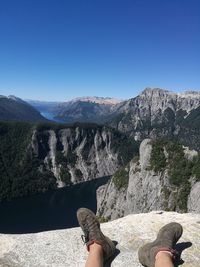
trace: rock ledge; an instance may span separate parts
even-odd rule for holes
[[[173,212],[164,212],[154,211],[149,213],[129,215],[123,218],[110,222],[101,225],[102,231],[113,240],[118,241],[117,248],[120,252],[109,266],[114,267],[123,267],[128,266],[141,267],[137,255],[138,248],[146,242],[154,239],[158,230],[167,223],[174,221],[181,223],[184,230],[183,235],[179,242],[178,248],[182,250],[182,260],[185,262],[180,266],[185,267],[195,267],[199,266],[200,258],[200,214],[180,214]],[[10,235],[0,234],[0,267],[44,267],[48,266],[57,267],[83,267],[87,256],[87,252],[80,238],[82,232],[80,228],[71,228],[73,229],[51,231],[33,234],[15,235]]]

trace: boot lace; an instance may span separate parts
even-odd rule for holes
[[[89,241],[89,231],[87,230],[85,231],[84,232],[85,235],[81,235],[82,240],[84,244],[87,244]]]

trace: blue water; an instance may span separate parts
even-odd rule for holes
[[[61,120],[54,118],[55,114],[50,112],[40,112],[41,115],[47,119],[50,120],[60,123],[65,123],[63,122],[65,121]]]
[[[10,233],[17,234],[28,233],[67,228],[75,227],[79,225],[76,218],[76,210],[81,207],[86,207],[90,209],[94,212],[96,212],[97,205],[96,196],[96,191],[98,187],[106,183],[111,177],[103,177],[87,182],[69,187],[67,187],[29,197],[15,199],[9,202],[1,203],[0,206],[0,233]]]

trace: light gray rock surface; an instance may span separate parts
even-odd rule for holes
[[[150,169],[150,161],[152,148],[151,139],[144,139],[140,145],[139,154],[139,159],[133,159],[129,164],[128,182],[126,187],[125,185],[120,188],[116,187],[114,175],[112,178],[107,184],[100,187],[97,191],[97,214],[105,219],[112,220],[119,218],[132,213],[137,213],[148,212],[154,210],[159,210],[176,211],[181,212],[185,211],[180,208],[180,202],[186,201],[185,205],[187,206],[187,211],[192,212],[200,212],[200,182],[193,181],[193,184],[189,196],[184,200],[182,196],[180,196],[181,186],[177,187],[172,185],[169,180],[168,168],[166,168],[161,171],[157,172]],[[196,151],[190,150],[186,147],[184,147],[185,157],[190,160],[197,155]],[[168,157],[167,153],[165,150],[166,158]],[[124,180],[124,177],[120,178]]]
[[[195,92],[193,91],[175,94],[176,93],[156,88],[146,88],[143,92],[134,98],[130,99],[115,106],[115,112],[121,115],[117,117],[117,119],[110,122],[111,125],[119,130],[119,131],[124,132],[135,138],[135,140],[140,141],[146,138],[152,138],[165,137],[170,138],[175,137],[181,140],[186,146],[190,146],[191,148],[200,150],[199,140],[195,137],[199,135],[195,124],[193,124],[194,114],[199,114],[200,98],[200,91]]]
[[[200,182],[195,183],[193,186],[192,186],[188,200],[188,211],[191,212],[200,212]]]
[[[113,174],[119,167],[122,163],[123,156],[120,155],[119,146],[117,145],[117,141],[126,138],[118,133],[118,137],[115,131],[102,126],[87,127],[76,127],[70,127],[58,130],[39,130],[41,131],[34,130],[32,136],[31,142],[29,145],[29,153],[41,161],[42,169],[49,171],[54,175],[57,181],[58,187],[61,187],[65,185],[67,179],[64,179],[63,176],[68,176],[68,184],[69,180],[73,184]]]
[[[164,209],[174,210],[176,195],[172,191],[168,179],[167,171],[155,173],[153,170],[149,170],[150,160],[152,148],[150,139],[146,139],[141,142],[140,148],[140,156],[139,160],[135,161],[134,159],[130,162],[129,169],[129,179],[127,188],[123,187],[119,189],[115,186],[113,179],[106,185],[100,187],[97,191],[97,214],[102,217],[107,218],[112,220],[133,213],[150,212],[148,211]]]
[[[182,252],[182,260],[185,262],[179,266],[186,267],[199,267],[200,257],[200,214],[180,214],[173,212],[154,212],[142,214],[129,215],[123,218],[107,223],[101,225],[102,231],[113,240],[118,241],[117,248],[120,252],[115,258],[111,264],[106,266],[117,267],[138,267],[142,266],[138,261],[137,252],[139,247],[155,238],[159,228],[168,223],[174,221],[181,223],[184,229],[183,234],[179,242],[179,247],[185,248]],[[15,235],[10,235],[0,234],[0,267],[55,267],[83,267],[88,254],[80,238],[82,232],[80,228],[72,228],[72,229],[52,231],[33,234]]]

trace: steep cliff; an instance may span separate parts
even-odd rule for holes
[[[98,211],[97,214],[105,220],[110,219],[112,220],[131,213],[146,212],[153,210],[192,211],[197,212],[199,211],[199,182],[197,182],[199,178],[196,168],[199,164],[198,159],[198,153],[171,141],[165,141],[145,139],[140,146],[140,155],[139,159],[135,157],[125,168],[116,172],[108,184],[99,188],[97,194]],[[192,187],[190,192],[191,185]]]
[[[0,123],[0,169],[2,182],[0,186],[0,199],[25,195],[58,187],[113,174],[120,166],[128,162],[133,155],[137,152],[137,145],[135,141],[128,138],[124,135],[107,127],[94,125],[77,125],[69,126],[54,124],[45,124],[37,125],[14,123],[15,124],[4,123]]]
[[[119,166],[124,163],[126,155],[122,153],[123,146],[127,145],[132,143],[124,136],[108,128],[100,126],[88,128],[84,127],[74,127],[57,130],[51,130],[53,129],[38,131],[34,131],[32,138],[31,147],[34,155],[44,161],[44,167],[52,171],[58,182],[75,183],[80,181],[84,181],[98,177],[113,174]],[[134,152],[133,143],[131,148],[130,146],[130,151]]]

